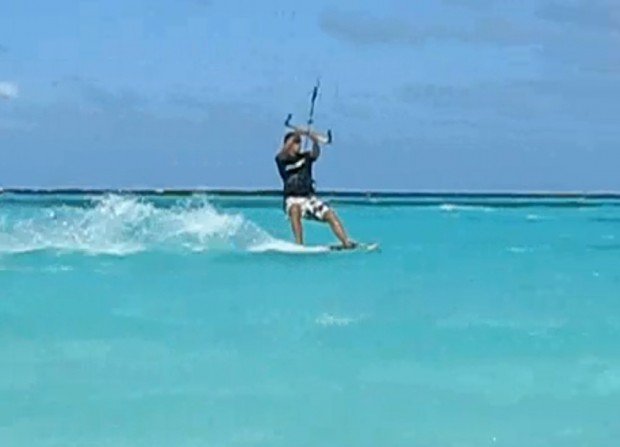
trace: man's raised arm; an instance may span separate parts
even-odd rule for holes
[[[310,154],[311,158],[314,160],[318,159],[321,153],[320,140],[319,142],[318,136],[313,133],[308,131],[307,136],[312,142],[312,148]]]

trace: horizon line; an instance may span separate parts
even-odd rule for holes
[[[620,191],[608,190],[565,190],[561,191],[547,190],[410,190],[374,190],[352,189],[326,189],[316,195],[332,195],[344,197],[378,197],[451,197],[526,197],[587,198],[620,198]],[[211,194],[229,196],[282,196],[282,190],[271,188],[223,188],[201,187],[174,187],[168,188],[146,187],[53,187],[49,188],[35,187],[0,187],[0,194],[43,194],[47,195],[60,194],[74,195],[81,194],[94,194],[99,195],[112,193],[127,194],[174,195]]]

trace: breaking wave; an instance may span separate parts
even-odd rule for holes
[[[116,195],[110,195],[95,199],[87,206],[82,207],[65,205],[30,210],[28,214],[11,214],[9,210],[0,211],[0,253],[21,253],[45,250],[79,252],[94,254],[126,255],[151,249],[182,248],[194,251],[216,250],[220,249],[251,251],[255,247],[270,245],[288,244],[273,237],[257,225],[241,216],[219,212],[205,198],[193,198],[182,201],[171,207],[159,207],[142,199]]]

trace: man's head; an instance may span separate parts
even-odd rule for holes
[[[286,133],[283,140],[284,146],[290,150],[295,153],[299,152],[301,149],[301,136],[296,132],[291,131],[291,132]]]

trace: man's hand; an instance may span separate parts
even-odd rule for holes
[[[318,159],[320,155],[321,151],[320,142],[316,135],[315,134],[311,132],[307,132],[306,135],[312,142],[312,149],[310,153],[311,158],[314,160]]]

